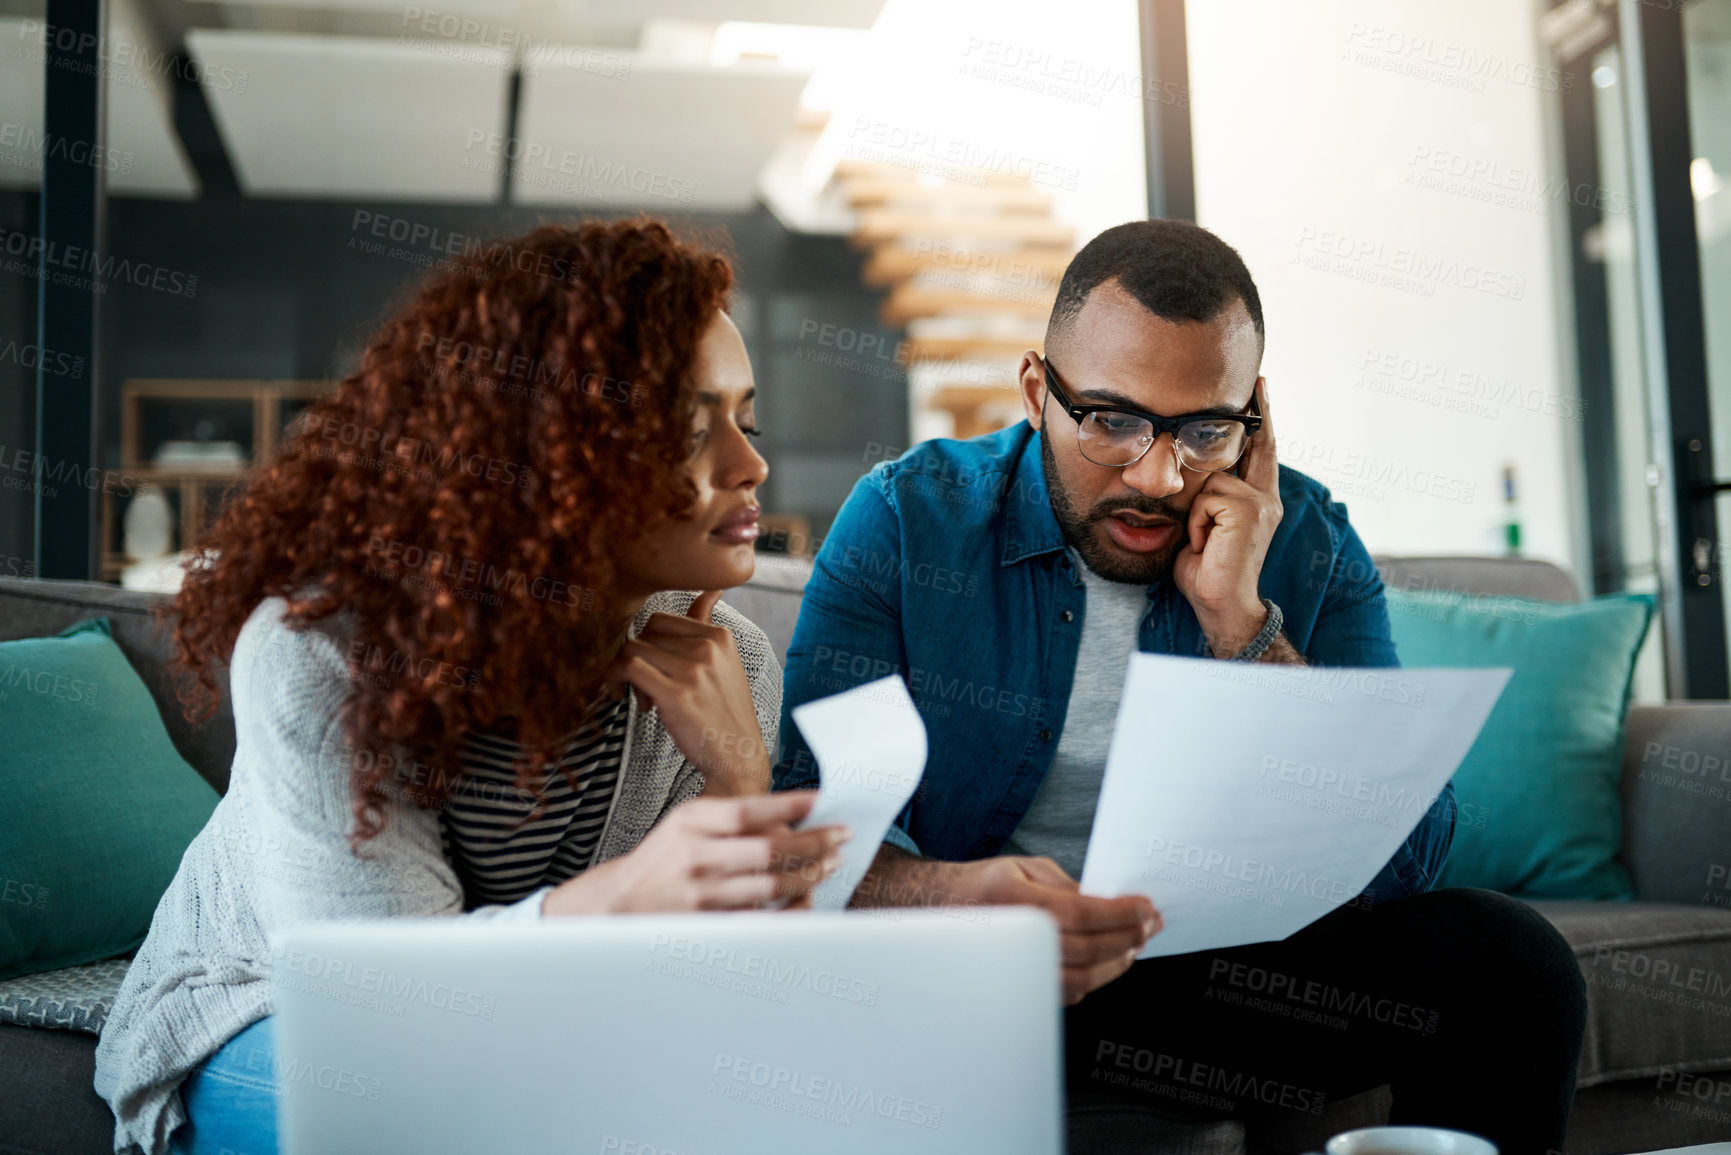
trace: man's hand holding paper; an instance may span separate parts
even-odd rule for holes
[[[1212,662],[1142,654],[1132,659],[1081,881],[1084,894],[1143,894],[1162,912],[1167,927],[1142,952],[1144,958],[1282,939],[1359,895],[1400,847],[1462,761],[1510,675],[1508,670],[1320,669]]]

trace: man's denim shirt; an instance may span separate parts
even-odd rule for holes
[[[816,785],[816,766],[789,712],[794,707],[894,673],[904,677],[927,727],[929,755],[922,784],[887,838],[902,849],[951,862],[997,854],[1029,808],[1050,765],[1068,711],[1086,596],[1049,503],[1037,433],[1025,423],[968,441],[934,440],[876,467],[856,484],[817,556],[786,663],[777,790]],[[1261,570],[1260,593],[1282,607],[1286,639],[1314,666],[1397,667],[1380,575],[1340,506],[1319,482],[1282,465],[1279,486],[1284,513]],[[1367,890],[1368,901],[1383,901],[1425,891],[1433,885],[1453,838],[1455,810],[1452,782]],[[1137,648],[1146,653],[1207,656],[1206,641],[1189,603],[1168,578],[1151,585]]]

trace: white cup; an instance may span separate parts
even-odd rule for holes
[[[1460,1131],[1418,1126],[1396,1126],[1360,1129],[1334,1136],[1325,1146],[1326,1155],[1499,1155],[1496,1146],[1484,1138]]]

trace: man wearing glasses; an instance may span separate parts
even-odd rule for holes
[[[1318,1113],[1331,1101],[1389,1083],[1395,1121],[1451,1127],[1490,1137],[1505,1155],[1561,1149],[1584,1023],[1584,986],[1570,948],[1530,907],[1488,891],[1431,889],[1451,843],[1455,811],[1451,785],[1363,895],[1285,941],[1136,962],[1162,918],[1143,897],[1085,897],[1077,889],[1129,657],[1135,650],[1243,662],[1372,667],[1397,666],[1380,577],[1341,506],[1320,483],[1277,463],[1268,388],[1259,371],[1265,333],[1258,290],[1238,254],[1206,229],[1176,221],[1119,225],[1089,242],[1064,273],[1041,353],[1026,352],[1019,367],[1026,422],[971,441],[928,441],[859,480],[819,553],[786,663],[784,709],[893,673],[904,676],[929,731],[926,776],[855,895],[856,906],[1040,905],[1060,924],[1070,1093],[1122,1097],[1186,1118]],[[816,767],[787,714],[777,789],[816,785]]]

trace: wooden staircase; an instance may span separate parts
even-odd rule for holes
[[[1029,181],[995,172],[954,170],[943,179],[886,164],[849,159],[838,162],[834,178],[857,219],[851,242],[870,252],[863,274],[869,285],[890,290],[880,313],[885,325],[907,329],[906,353],[916,435],[935,426],[960,438],[1004,428],[1023,416],[1016,370],[1024,350],[1042,351],[1045,326],[1061,276],[1075,250],[1075,230],[1053,216],[1051,194]]]

